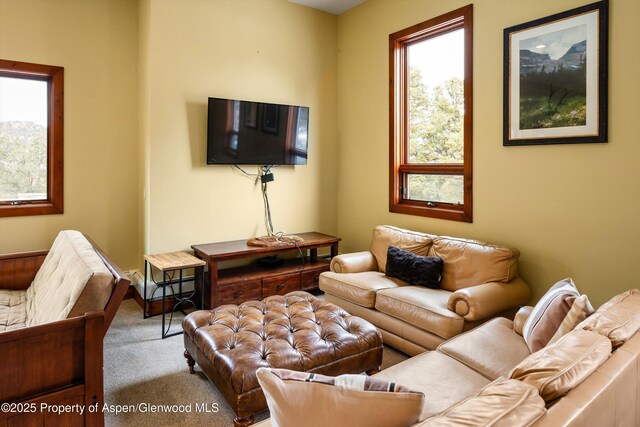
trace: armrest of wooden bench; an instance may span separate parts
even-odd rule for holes
[[[35,251],[0,255],[0,289],[13,290],[26,290],[30,285],[43,262],[49,250],[42,250],[40,251]]]
[[[44,400],[51,402],[64,398],[72,390],[76,395],[78,390],[83,391],[81,398],[85,407],[96,404],[103,406],[103,331],[104,311],[96,311],[77,317],[0,333],[0,351],[3,366],[0,370],[0,402],[26,402]],[[86,412],[86,425],[102,425],[103,419],[100,410],[93,413]],[[10,417],[12,414],[0,414],[0,425],[3,417]]]

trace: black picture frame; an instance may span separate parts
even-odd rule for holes
[[[587,143],[597,143],[608,142],[608,0],[604,0],[504,29],[503,71],[504,75],[503,98],[503,146]],[[555,60],[551,55],[559,55],[565,52]]]

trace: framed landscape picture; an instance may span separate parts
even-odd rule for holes
[[[504,40],[504,145],[530,145],[602,142],[607,142],[607,113],[608,95],[607,91],[608,45],[608,1],[605,0],[505,29]]]

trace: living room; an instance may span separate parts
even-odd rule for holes
[[[519,274],[532,290],[528,303],[533,306],[555,282],[570,276],[596,308],[618,294],[638,286],[635,271],[640,250],[635,243],[640,237],[640,167],[638,107],[640,60],[630,53],[640,39],[640,1],[610,0],[608,7],[608,87],[608,138],[606,143],[503,146],[504,29],[585,5],[590,1],[512,0],[367,0],[337,15],[284,0],[94,0],[0,0],[0,59],[64,66],[64,214],[0,218],[0,254],[49,248],[60,230],[73,229],[88,235],[122,270],[143,272],[145,254],[192,250],[191,245],[251,238],[266,235],[261,187],[232,166],[206,165],[207,99],[211,97],[309,106],[309,148],[307,165],[274,167],[275,181],[268,186],[274,229],[288,234],[316,231],[339,237],[341,254],[368,250],[374,227],[384,224],[436,235],[475,239],[520,249]],[[463,222],[389,212],[389,34],[473,3],[473,222]]]

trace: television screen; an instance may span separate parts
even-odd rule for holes
[[[208,109],[207,164],[296,165],[305,165],[307,161],[309,107],[284,105],[215,98],[208,98]]]

